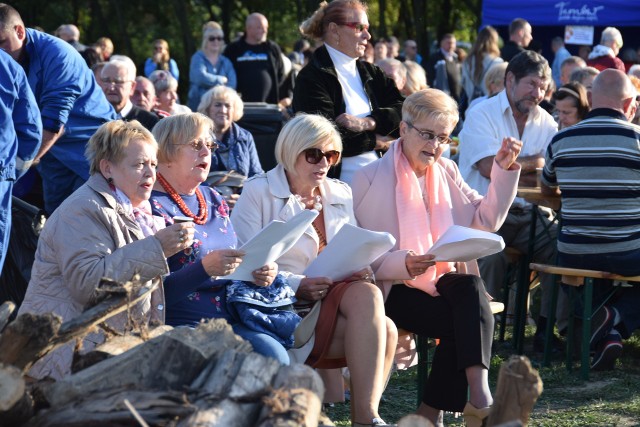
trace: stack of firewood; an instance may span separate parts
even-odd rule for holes
[[[73,366],[77,371],[61,380],[28,382],[25,374],[35,361],[57,347],[82,338],[112,316],[122,312],[152,290],[134,283],[118,284],[104,280],[100,287],[120,288],[74,319],[63,324],[56,315],[23,314],[8,323],[14,305],[8,302],[0,306],[0,426],[163,426],[318,426],[321,413],[321,403],[324,390],[321,380],[313,370],[303,365],[281,366],[275,361],[252,352],[250,344],[238,337],[224,320],[214,320],[201,324],[196,329],[162,327],[114,337],[84,356]]]

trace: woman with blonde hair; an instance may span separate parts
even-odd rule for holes
[[[189,78],[190,85],[187,104],[192,111],[196,111],[200,103],[200,99],[205,92],[215,86],[224,85],[236,90],[237,82],[236,73],[230,60],[222,54],[225,46],[224,39],[224,34],[221,26],[217,22],[209,21],[203,27],[201,49],[194,54],[191,59]]]
[[[485,26],[478,34],[478,36],[462,66],[462,84],[468,103],[481,96],[487,95],[487,89],[483,81],[486,72],[494,65],[504,61],[500,56],[500,51],[498,43],[499,39],[497,31],[492,26]]]
[[[224,86],[216,86],[208,91],[203,95],[198,108],[198,112],[210,117],[214,124],[214,133],[218,147],[212,155],[211,171],[234,171],[244,176],[249,177],[263,172],[258,155],[254,139],[249,131],[239,126],[236,122],[243,117],[243,103],[240,97],[234,89]]]
[[[297,324],[293,318],[285,313],[281,313],[284,323],[274,320],[273,325],[283,328],[278,331],[255,328],[241,320],[230,305],[228,290],[242,284],[226,279],[243,262],[244,252],[238,250],[236,234],[229,218],[229,209],[221,195],[204,183],[209,171],[211,154],[218,147],[213,138],[213,122],[207,117],[198,113],[189,113],[164,118],[154,127],[153,132],[159,144],[157,180],[150,198],[153,212],[162,217],[168,226],[177,222],[176,216],[192,218],[195,236],[191,244],[167,260],[170,272],[164,279],[166,303],[166,323],[173,326],[197,326],[202,319],[222,318],[227,320],[236,333],[251,343],[256,352],[275,359],[282,364],[289,364],[289,359],[284,346]],[[260,292],[258,288],[273,288],[277,267],[273,262],[253,271],[253,292]],[[285,293],[280,295],[285,299],[289,296]],[[283,285],[282,280],[277,283]]]
[[[407,71],[406,76],[406,82],[404,87],[401,93],[405,96],[411,95],[411,94],[424,89],[428,88],[426,73],[423,67],[416,62],[409,60],[405,60],[403,63]]]
[[[80,315],[86,306],[98,295],[97,287],[101,278],[107,277],[120,282],[132,280],[136,274],[146,286],[158,286],[144,300],[106,321],[107,328],[97,327],[97,331],[86,336],[82,343],[82,352],[89,351],[104,341],[105,331],[125,332],[132,324],[147,325],[152,321],[164,323],[164,295],[161,278],[170,271],[165,259],[192,245],[194,230],[192,224],[176,224],[166,228],[161,218],[152,216],[149,198],[156,179],[157,154],[158,146],[151,133],[136,121],[126,122],[115,120],[103,124],[89,140],[85,153],[90,165],[90,176],[87,182],[66,199],[47,221],[40,235],[28,289],[19,313],[56,314],[65,323]],[[40,379],[50,377],[58,380],[70,374],[75,345],[71,343],[55,350],[38,361],[29,372],[30,376]]]
[[[271,221],[290,218],[306,209],[314,209],[320,213],[293,247],[276,261],[282,273],[288,275],[288,280],[302,306],[320,305],[319,315],[306,342],[300,348],[289,350],[292,359],[322,370],[349,367],[351,384],[352,426],[386,426],[378,412],[379,402],[392,364],[397,342],[397,331],[394,324],[385,316],[382,297],[369,268],[355,274],[350,278],[334,283],[327,277],[306,277],[303,272],[331,241],[345,224],[355,224],[350,187],[344,183],[327,177],[328,169],[340,161],[342,145],[339,133],[329,120],[319,115],[300,114],[288,122],[279,135],[275,149],[278,165],[265,174],[257,175],[246,182],[241,196],[231,216],[240,242],[245,242]]]
[[[174,59],[170,58],[169,45],[167,41],[163,39],[157,39],[152,42],[153,48],[153,55],[145,60],[144,68],[145,76],[149,78],[152,73],[157,70],[162,70],[170,72],[173,77],[177,80],[179,80],[179,70],[176,62]]]
[[[403,98],[393,81],[386,77],[381,69],[358,59],[363,56],[371,38],[366,6],[358,0],[335,0],[330,3],[323,2],[313,15],[300,26],[301,34],[324,42],[323,46],[316,49],[308,64],[298,73],[293,98],[293,111],[323,115],[336,123],[341,134],[344,146],[342,162],[331,171],[331,176],[339,177],[343,181],[349,183],[355,171],[378,158],[375,149],[384,148],[377,144],[377,135],[386,136],[397,131]]]
[[[488,381],[494,321],[484,283],[480,277],[476,262],[438,262],[427,252],[452,224],[487,231],[496,231],[503,223],[516,193],[521,166],[515,162],[523,143],[512,138],[505,138],[495,157],[491,172],[491,183],[486,197],[482,197],[463,180],[456,164],[441,156],[459,119],[458,104],[452,97],[437,89],[427,89],[410,95],[403,104],[400,136],[382,158],[364,167],[355,174],[352,186],[355,215],[359,225],[370,230],[391,233],[396,239],[395,247],[372,264],[379,286],[383,289],[386,314],[398,327],[416,334],[441,339],[434,354],[428,380],[422,385],[424,391],[418,413],[428,418],[436,426],[442,426],[441,411],[463,412],[466,426],[479,427],[487,416],[493,401]]]

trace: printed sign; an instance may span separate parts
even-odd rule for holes
[[[565,35],[564,39],[566,44],[585,45],[593,46],[594,34],[594,26],[577,26],[567,25],[565,28]]]

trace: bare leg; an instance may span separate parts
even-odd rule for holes
[[[488,370],[481,365],[475,365],[477,366],[472,366],[465,369],[467,380],[469,384],[469,400],[471,404],[480,409],[492,405],[493,400],[488,382]]]
[[[387,374],[387,365],[391,366],[391,362],[387,360],[391,351],[390,346],[395,350],[397,343],[397,330],[392,325],[392,331],[388,330],[388,324],[384,312],[384,304],[382,295],[379,288],[369,283],[363,282],[353,282],[345,292],[340,303],[339,314],[327,357],[331,358],[346,357],[351,377],[352,415],[352,421],[369,424],[374,417],[379,417],[378,408]]]

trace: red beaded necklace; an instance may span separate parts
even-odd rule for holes
[[[207,219],[208,213],[206,202],[199,188],[196,188],[195,192],[198,202],[199,215],[194,215],[187,206],[182,198],[173,188],[160,173],[157,173],[157,180],[170,197],[180,209],[183,214],[194,219],[194,222],[199,225],[204,225]]]

